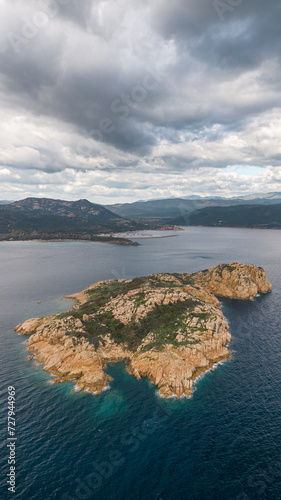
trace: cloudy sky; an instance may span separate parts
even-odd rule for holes
[[[277,0],[124,0],[0,0],[0,141],[0,165],[1,199],[19,199],[29,196],[46,196],[68,199],[86,198],[95,202],[104,203],[195,194],[229,196],[254,192],[281,191],[281,70],[280,65],[281,43],[281,2]]]

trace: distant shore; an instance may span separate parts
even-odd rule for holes
[[[158,235],[148,234],[152,231],[163,233],[164,229],[156,229],[152,230],[149,230],[131,231],[119,233],[112,233],[113,238],[125,238],[126,240],[127,236],[132,239],[150,239],[165,238],[179,236],[176,234],[162,234]],[[180,227],[176,227],[178,228],[170,229],[165,229],[165,231],[184,231],[184,228]],[[143,235],[143,233],[147,233],[147,235]]]
[[[154,235],[148,236],[138,236],[140,235],[134,236],[132,234],[131,238],[134,239],[155,239],[166,238],[179,236],[176,234],[172,234],[170,235],[164,235],[158,236]]]
[[[85,242],[92,243],[96,242],[113,244],[122,245],[139,246],[139,243],[131,241],[130,239],[118,237],[111,236],[109,237],[96,237],[92,239],[88,238],[30,238],[25,238],[21,239],[17,238],[10,238],[0,239],[0,243],[3,242],[25,242],[29,241],[38,242],[48,242],[52,243],[57,242]]]

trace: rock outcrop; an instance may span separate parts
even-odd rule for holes
[[[266,293],[271,290],[271,285],[268,281],[264,269],[253,265],[247,265],[235,262],[225,266],[225,264],[212,267],[208,270],[197,273],[194,274],[195,282],[202,285],[205,289],[218,296],[246,300],[252,300],[259,292]]]
[[[176,273],[172,274],[158,274],[132,280],[111,280],[97,283],[82,292],[69,297],[79,302],[71,310],[63,314],[31,319],[16,327],[16,331],[21,334],[31,334],[27,342],[29,351],[35,355],[38,362],[44,364],[44,369],[54,374],[57,382],[74,379],[80,388],[95,393],[100,393],[108,384],[110,377],[104,372],[107,363],[126,359],[128,369],[136,378],[147,377],[158,387],[160,394],[166,397],[173,396],[190,396],[195,378],[219,361],[231,357],[227,346],[231,340],[228,325],[222,313],[219,300],[215,296],[252,300],[258,293],[267,293],[272,289],[264,270],[253,265],[234,263],[220,265],[207,270],[191,274]]]

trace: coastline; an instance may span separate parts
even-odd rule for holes
[[[120,238],[108,237],[108,239],[96,238],[98,239],[80,238],[45,238],[47,239],[41,238],[32,238],[16,239],[14,238],[0,239],[0,243],[9,242],[31,242],[29,241],[43,243],[68,242],[76,242],[99,243],[106,243],[111,244],[124,245],[139,246],[139,243],[131,241],[130,239],[124,238]]]
[[[131,237],[133,240],[138,239],[158,239],[163,238],[176,237],[179,235],[175,234],[171,234],[171,235],[152,236],[136,236],[132,235]]]
[[[233,263],[216,266],[211,269],[191,274],[158,274],[132,280],[110,280],[96,283],[84,291],[64,297],[76,302],[72,309],[66,313],[31,319],[14,328],[20,334],[31,335],[27,342],[29,352],[36,356],[37,363],[43,363],[44,369],[56,377],[55,383],[71,380],[75,380],[77,386],[86,391],[98,394],[107,387],[111,378],[104,372],[108,362],[126,361],[128,371],[138,379],[146,376],[155,384],[163,397],[170,397],[174,394],[178,397],[185,395],[189,397],[198,378],[224,360],[231,359],[231,354],[228,346],[231,340],[228,324],[222,312],[220,303],[216,296],[221,296],[251,301],[259,293],[267,293],[272,289],[263,269],[252,265]]]
[[[228,229],[226,228],[233,229],[251,229],[270,230],[281,230],[281,226],[279,227],[275,227],[247,226],[234,226],[230,225],[226,226],[222,225],[193,225],[190,224],[185,226],[181,226],[185,228],[190,227],[211,228],[217,228]]]

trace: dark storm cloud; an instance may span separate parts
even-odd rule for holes
[[[0,163],[4,166],[44,170],[49,173],[61,171],[68,167],[78,170],[97,169],[108,170],[132,167],[143,172],[148,164],[152,171],[184,171],[189,168],[216,167],[239,164],[280,165],[280,152],[275,130],[280,131],[279,110],[281,93],[280,56],[281,42],[280,31],[281,11],[279,2],[255,0],[192,0],[158,1],[116,0],[96,1],[60,0],[23,1],[0,0],[2,32],[0,51],[0,94],[2,101],[2,151]],[[256,131],[259,127],[267,141],[261,149],[261,140]]]

